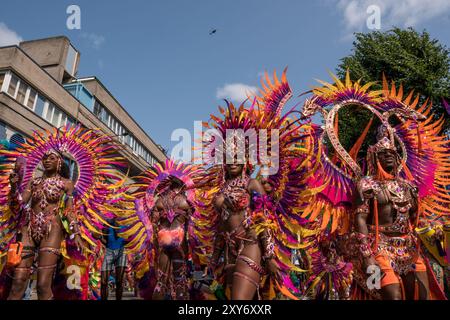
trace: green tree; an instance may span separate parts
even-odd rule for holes
[[[421,103],[428,97],[433,103],[433,113],[435,118],[446,117],[444,131],[450,134],[450,117],[447,113],[442,103],[442,98],[450,101],[450,52],[448,48],[437,40],[431,38],[426,31],[419,33],[411,28],[405,29],[395,28],[385,32],[357,33],[353,46],[352,53],[348,56],[343,58],[337,69],[337,74],[341,79],[345,79],[345,74],[348,68],[352,80],[360,79],[363,83],[371,81],[379,81],[374,88],[380,90],[383,72],[389,80],[394,80],[398,86],[402,82],[405,94],[412,90],[420,95]],[[339,118],[340,138],[344,146],[348,150],[356,140],[370,118],[370,114],[364,111],[355,113],[348,108],[339,112]]]

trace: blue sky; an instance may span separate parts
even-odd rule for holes
[[[0,15],[0,46],[23,39],[27,40],[59,35],[67,35],[82,54],[78,77],[96,75],[156,142],[169,149],[176,143],[170,141],[171,132],[178,127],[193,130],[194,120],[208,120],[210,112],[215,114],[223,96],[239,98],[246,86],[258,86],[263,71],[283,70],[288,65],[288,78],[295,93],[304,92],[315,83],[314,78],[329,80],[328,70],[334,71],[340,59],[350,53],[354,31],[368,32],[366,24],[368,5],[375,4],[381,8],[381,27],[385,30],[395,24],[400,27],[413,26],[419,30],[426,29],[433,37],[450,47],[450,0],[423,1],[419,0],[360,0],[299,1],[277,0],[235,0],[99,1],[10,1],[3,3]],[[68,30],[66,9],[72,3],[81,7],[81,30]],[[215,34],[209,35],[210,29],[218,29]]]

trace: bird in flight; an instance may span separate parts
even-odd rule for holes
[[[209,35],[212,35],[216,33],[217,31],[217,29],[211,29],[209,33]]]

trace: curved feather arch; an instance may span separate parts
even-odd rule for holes
[[[26,159],[25,167],[20,188],[23,189],[36,174],[36,170],[47,150],[54,149],[68,156],[78,165],[78,176],[74,184],[73,207],[78,216],[82,238],[94,247],[98,243],[94,234],[100,234],[107,218],[111,218],[117,210],[111,203],[114,196],[114,191],[120,188],[124,181],[124,175],[116,168],[126,168],[126,162],[118,153],[119,148],[112,138],[104,134],[100,130],[83,128],[80,124],[75,126],[67,125],[63,127],[43,132],[35,131],[32,137],[12,152],[0,150],[0,156],[7,158],[5,169],[6,177],[8,177],[18,158]],[[1,193],[0,200],[1,211],[5,212],[5,195],[9,193],[9,180],[7,185],[5,177],[0,184]]]

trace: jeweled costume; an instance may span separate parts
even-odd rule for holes
[[[200,190],[194,187],[201,177],[198,167],[181,163],[177,163],[171,160],[166,160],[165,164],[157,164],[136,178],[137,182],[130,187],[137,188],[133,193],[135,200],[135,214],[120,218],[119,223],[125,228],[118,234],[127,240],[126,251],[139,257],[133,267],[136,271],[136,277],[140,282],[145,284],[140,292],[144,299],[149,299],[156,294],[167,299],[184,300],[189,299],[190,283],[190,274],[193,270],[188,269],[188,260],[192,260],[199,268],[199,259],[203,259],[204,251],[199,238],[206,235],[199,232],[201,226],[193,223],[199,214],[196,209],[201,203],[202,199],[197,199],[194,194]],[[167,268],[161,268],[158,261],[162,253],[168,258]],[[189,208],[180,208],[179,199],[187,201]],[[179,188],[172,188],[171,183],[175,179],[181,183]]]
[[[47,211],[45,210],[49,204],[54,204],[58,202],[63,195],[64,189],[64,181],[61,176],[57,175],[54,177],[46,178],[40,177],[33,180],[31,184],[31,202],[39,205],[40,210],[37,212],[30,207],[26,209],[26,216],[24,224],[28,226],[28,234],[36,243],[40,243],[43,238],[47,237],[51,230],[52,220],[56,218],[59,208],[55,206],[52,210]],[[57,154],[56,150],[51,150],[44,155]],[[77,224],[76,220],[73,220],[73,225]]]
[[[111,217],[116,209],[107,203],[112,194],[112,190],[123,184],[124,178],[120,172],[115,170],[114,166],[124,166],[125,162],[117,154],[117,149],[112,139],[99,131],[87,129],[77,126],[67,126],[44,133],[37,132],[15,151],[0,150],[0,155],[6,159],[2,171],[0,210],[1,214],[0,227],[3,232],[1,240],[6,248],[17,240],[16,235],[21,227],[26,226],[29,237],[37,245],[50,234],[53,220],[60,219],[66,234],[60,248],[39,247],[39,252],[49,252],[63,256],[59,270],[53,282],[54,299],[83,299],[87,298],[83,288],[88,284],[83,281],[87,272],[87,253],[99,243],[94,234],[100,234],[106,218]],[[64,180],[59,174],[63,160],[63,155],[67,156],[76,164],[78,176],[75,177],[74,190],[73,194],[66,194],[64,190]],[[43,156],[55,155],[57,159],[57,175],[49,178],[34,176]],[[14,195],[10,191],[9,176],[20,159],[25,160],[19,187]],[[77,283],[69,289],[66,277],[74,271],[66,269],[72,265],[77,265],[81,273]],[[88,244],[82,252],[77,251],[73,239],[78,234]],[[23,247],[22,259],[35,256],[36,247]],[[30,203],[23,203],[21,193],[28,187],[31,194]],[[71,209],[65,208],[69,198],[72,203]],[[40,266],[37,268],[55,268],[56,264],[51,266]],[[53,209],[47,210],[49,204],[52,204]]]
[[[395,153],[399,162],[398,154],[395,145],[388,137],[384,136],[375,144],[368,149],[369,176],[362,178],[358,183],[357,188],[362,203],[356,207],[356,217],[360,214],[370,214],[373,207],[373,219],[369,225],[369,233],[368,237],[361,233],[356,234],[360,242],[360,253],[365,257],[374,256],[384,275],[381,281],[381,287],[396,283],[401,284],[400,275],[405,275],[411,272],[426,272],[425,264],[418,250],[417,241],[413,227],[416,223],[418,207],[418,192],[414,184],[396,175],[392,176],[378,173],[383,169],[377,157],[377,153],[389,150]],[[378,204],[383,202],[391,205],[394,217],[392,224],[378,225]]]
[[[259,235],[251,230],[252,224],[257,222],[252,216],[256,210],[269,210],[269,203],[268,199],[261,195],[255,193],[250,195],[248,191],[249,179],[248,173],[244,171],[243,176],[226,181],[218,193],[226,196],[232,207],[225,209],[224,207],[220,213],[220,219],[221,223],[225,223],[230,219],[234,212],[244,212],[244,216],[241,222],[235,229],[228,231],[223,231],[218,234],[216,239],[210,269],[216,270],[221,254],[223,254],[223,271],[227,272],[229,268],[234,269],[236,263],[239,259],[246,263],[252,269],[262,276],[267,273],[261,265],[242,253],[244,246],[251,244],[260,244],[262,248],[262,257],[263,261],[274,257],[274,240],[271,232],[267,231]],[[255,282],[250,278],[244,274],[234,270],[233,276],[239,276],[253,283],[259,290],[259,282]]]
[[[328,157],[325,146],[321,141],[318,145],[314,161],[321,167],[311,180],[311,186],[323,185],[323,189],[309,206],[304,217],[321,222],[321,242],[328,238],[334,245],[340,258],[351,263],[352,272],[346,279],[347,291],[352,299],[380,298],[380,291],[368,287],[366,270],[362,270],[362,260],[373,256],[382,270],[381,287],[401,281],[399,276],[411,272],[427,271],[432,298],[444,299],[440,286],[435,285],[433,273],[428,266],[427,260],[420,253],[418,240],[414,230],[420,220],[425,223],[440,217],[445,220],[448,213],[447,204],[450,197],[444,186],[448,184],[449,160],[449,143],[441,134],[442,120],[434,121],[430,113],[430,106],[427,101],[418,108],[419,95],[411,102],[413,92],[404,99],[402,86],[398,90],[393,83],[390,89],[383,78],[383,90],[369,90],[373,83],[362,85],[358,82],[352,82],[347,71],[345,82],[334,77],[335,84],[321,82],[324,86],[314,88],[312,97],[306,101],[302,112],[307,118],[319,111],[325,117],[325,128],[316,128],[316,135],[322,141],[326,134],[335,152],[334,158]],[[364,108],[374,115],[350,151],[344,149],[338,138],[338,112],[343,107]],[[369,147],[365,157],[358,156],[375,117],[381,123],[375,144]],[[395,168],[390,174],[385,171],[378,158],[380,152],[392,152],[395,156]],[[388,205],[393,214],[393,223],[380,225],[378,218],[380,205]],[[368,215],[369,234],[360,233],[355,224],[359,215]],[[398,124],[392,126],[389,121],[394,115]],[[354,279],[352,287],[348,288],[352,274]],[[359,198],[355,207],[352,201]]]
[[[282,296],[292,299],[299,299],[303,294],[302,286],[292,281],[291,272],[304,273],[308,271],[293,263],[293,252],[304,251],[312,245],[311,239],[315,232],[306,219],[301,218],[306,202],[315,190],[306,190],[308,177],[313,171],[309,165],[314,138],[310,133],[310,124],[300,124],[294,116],[293,108],[282,116],[283,107],[292,96],[292,92],[287,81],[285,70],[280,81],[275,73],[272,80],[266,75],[259,95],[251,99],[252,105],[246,108],[243,103],[238,109],[229,102],[227,109],[219,108],[222,117],[211,116],[210,122],[204,124],[206,128],[216,129],[223,141],[228,140],[227,131],[231,129],[250,133],[253,129],[261,144],[261,137],[269,137],[267,145],[276,146],[275,150],[270,150],[269,155],[275,157],[279,168],[268,175],[274,189],[271,196],[256,193],[250,194],[248,188],[252,165],[267,166],[275,165],[263,158],[261,153],[256,158],[256,163],[250,163],[248,158],[242,172],[242,176],[226,180],[225,165],[214,165],[209,169],[210,177],[214,177],[212,185],[217,187],[212,194],[225,197],[234,210],[223,209],[218,213],[212,205],[208,214],[211,229],[215,231],[215,243],[210,265],[224,285],[230,287],[224,279],[228,270],[234,275],[252,283],[260,294],[261,282],[257,282],[242,273],[233,271],[239,259],[259,274],[261,279],[268,275],[265,263],[273,258],[280,269],[278,273],[271,275],[270,279],[276,292],[262,295],[266,298],[271,299]],[[242,254],[243,246],[258,243],[261,249],[262,264]],[[226,224],[231,215],[229,211],[245,213],[242,222],[233,230],[224,230],[220,226]],[[204,138],[206,154],[215,158],[214,148],[218,145]],[[246,145],[238,134],[235,138],[233,149],[238,145]],[[272,132],[277,132],[279,136],[272,136]]]

